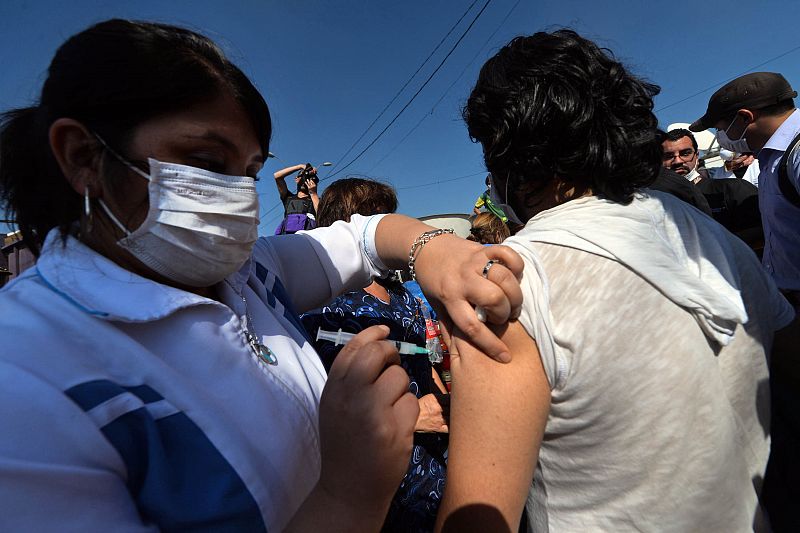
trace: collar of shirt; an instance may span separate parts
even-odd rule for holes
[[[800,129],[800,110],[796,109],[779,127],[773,134],[765,144],[762,150],[769,149],[781,151],[785,151],[789,144]]]
[[[64,297],[83,311],[107,320],[130,322],[144,322],[161,319],[183,308],[199,305],[224,305],[213,300],[150,280],[122,268],[112,261],[94,251],[70,235],[63,246],[59,230],[54,228],[47,236],[41,255],[35,267],[39,276],[50,289]],[[241,270],[227,278],[234,290],[241,292],[251,267],[249,259]]]

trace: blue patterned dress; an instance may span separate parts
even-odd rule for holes
[[[411,342],[420,346],[425,346],[425,323],[419,301],[401,286],[389,288],[390,302],[386,303],[363,290],[347,293],[339,297],[325,307],[303,314],[301,320],[312,339],[316,339],[318,329],[356,333],[374,325],[387,325],[390,330],[389,339]],[[391,503],[383,531],[388,532],[422,532],[433,531],[436,515],[441,501],[445,483],[447,447],[447,434],[416,433],[409,467]],[[419,397],[439,391],[432,379],[430,361],[423,355],[401,355],[401,364],[408,374],[410,381],[410,391]],[[342,346],[334,346],[332,342],[321,340],[313,343],[328,371]]]

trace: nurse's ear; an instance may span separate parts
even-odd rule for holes
[[[101,180],[102,146],[94,134],[79,121],[69,118],[59,118],[53,122],[49,130],[49,141],[50,147],[63,175],[75,192],[82,196],[87,193],[92,197],[102,197],[103,184]]]

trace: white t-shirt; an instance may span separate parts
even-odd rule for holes
[[[746,531],[759,523],[758,496],[769,452],[769,409],[768,356],[774,331],[788,324],[795,314],[747,247],[698,210],[656,192],[640,195],[628,207],[594,198],[575,200],[534,217],[519,234],[505,242],[521,253],[526,264],[523,278],[524,308],[520,320],[540,347],[544,368],[551,386],[551,406],[527,507],[532,531]]]
[[[56,230],[49,235],[38,263],[0,291],[0,324],[5,334],[0,367],[0,531],[151,531],[162,529],[221,531],[281,531],[318,480],[320,469],[318,406],[326,374],[294,312],[318,306],[341,292],[362,287],[385,270],[374,249],[374,231],[380,217],[353,217],[352,221],[302,234],[259,239],[250,262],[218,286],[221,303],[145,279],[121,268],[71,237],[63,244]],[[249,313],[252,331],[277,357],[276,366],[260,362],[246,341],[244,321]]]

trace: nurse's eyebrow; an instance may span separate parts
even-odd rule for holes
[[[197,139],[217,142],[232,151],[238,151],[239,147],[229,139],[219,134],[212,131],[201,134],[186,134],[182,137],[189,139]],[[255,157],[255,161],[263,164],[264,160],[263,156],[260,155]]]

